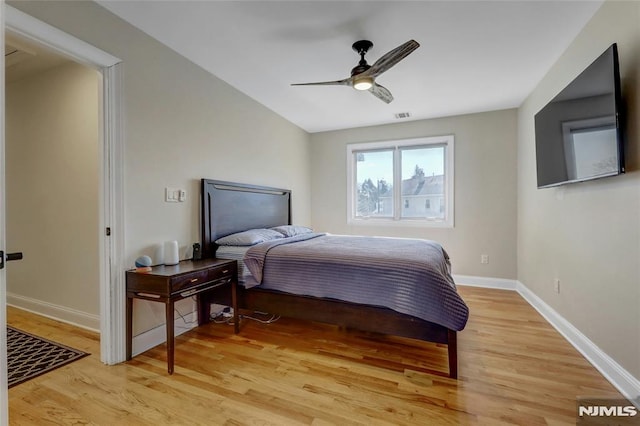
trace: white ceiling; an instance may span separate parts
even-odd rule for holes
[[[395,113],[409,112],[412,120],[518,107],[600,6],[602,1],[307,1],[147,1],[97,1],[103,6],[262,104],[309,132],[314,132],[396,122]],[[358,92],[347,86],[289,86],[294,83],[336,80],[347,77],[360,58],[351,48],[352,42],[367,38],[375,44],[366,56],[370,65],[386,52],[411,39],[417,40],[422,46],[376,81],[388,88],[396,98],[391,104],[385,104],[367,92]]]

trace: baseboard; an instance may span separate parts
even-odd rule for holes
[[[517,285],[517,281],[515,280],[499,278],[491,278],[474,276],[458,275],[453,275],[454,280],[457,285],[488,288],[508,290],[516,290]]]
[[[499,278],[493,278],[459,275],[454,275],[454,280],[458,286],[466,286],[517,291],[527,302],[577,350],[624,396],[632,402],[636,407],[640,408],[640,381],[628,372],[567,320],[519,281]]]
[[[162,325],[142,333],[134,337],[132,343],[132,356],[135,356],[152,348],[158,345],[166,342],[166,324],[162,324]],[[197,311],[192,312],[174,319],[174,335],[178,336],[188,331],[193,328],[197,327]]]
[[[100,316],[84,312],[70,308],[31,298],[7,292],[6,297],[6,301],[7,305],[11,306],[49,318],[76,326],[81,328],[100,333]]]
[[[523,284],[518,281],[516,291],[535,309],[575,348],[615,387],[628,399],[637,407],[640,408],[640,381],[627,371],[603,351],[592,341]]]

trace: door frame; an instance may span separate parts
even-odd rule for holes
[[[97,70],[101,78],[99,143],[100,147],[99,230],[100,248],[99,252],[100,288],[100,358],[103,363],[111,365],[125,360],[125,308],[124,265],[124,234],[123,130],[122,109],[123,88],[121,60],[73,36],[5,4],[0,0],[2,11],[0,18],[1,48],[4,53],[4,37],[5,31],[36,43],[72,60]],[[5,223],[4,128],[5,106],[3,89],[0,105],[0,193],[0,245],[5,246]],[[0,413],[7,413],[6,353],[0,355],[0,383],[0,405]],[[6,332],[6,285],[4,271],[0,272],[0,339]],[[9,420],[0,414],[0,425]],[[4,76],[4,61],[2,64],[0,75]]]
[[[6,269],[0,269],[0,343],[4,343],[0,350],[0,425],[8,425],[8,413],[7,362],[6,343],[7,339],[6,320]],[[4,157],[5,151],[4,134],[5,136],[5,116],[4,112],[5,98],[5,90],[0,90],[0,248],[4,249],[6,245],[5,234],[5,161]],[[5,17],[4,0],[0,0],[0,48],[3,54],[0,60],[0,82],[5,82],[4,35]]]

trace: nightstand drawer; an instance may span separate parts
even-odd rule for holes
[[[226,278],[232,278],[235,273],[236,268],[235,263],[221,267],[207,270],[207,280],[211,281]]]
[[[208,275],[208,271],[199,271],[190,273],[171,278],[171,293],[173,293],[188,289],[192,287],[198,286],[209,281]]]
[[[183,298],[192,296],[201,292],[211,290],[220,286],[227,285],[232,283],[232,277],[227,277],[212,281],[206,281],[200,284],[194,286],[190,286],[183,288],[179,295]],[[176,296],[175,292],[172,296]]]
[[[214,281],[222,283],[231,281],[235,273],[235,265],[232,264],[200,271],[196,271],[171,278],[171,293],[183,292],[195,287],[200,287],[204,284],[214,282]]]

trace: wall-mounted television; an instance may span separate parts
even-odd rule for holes
[[[624,153],[622,105],[617,45],[614,43],[535,115],[535,130],[537,181],[538,188],[543,188],[618,175],[624,173]]]

